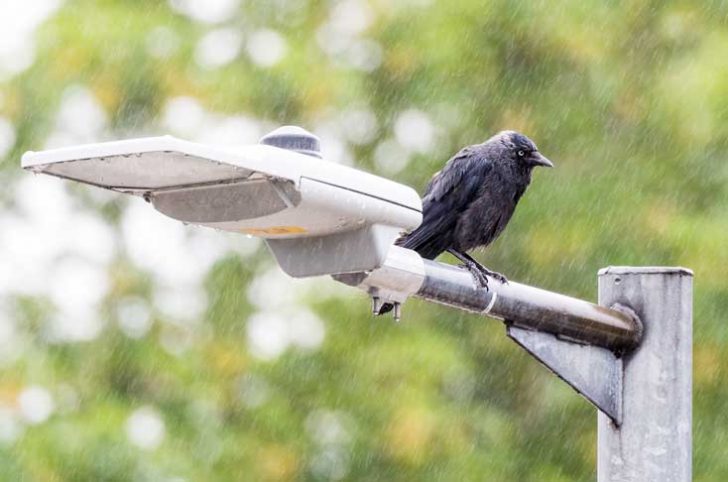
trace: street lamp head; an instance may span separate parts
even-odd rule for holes
[[[77,146],[23,154],[22,168],[129,194],[141,196],[161,212],[180,221],[264,238],[284,271],[295,277],[367,271],[381,266],[391,245],[400,232],[413,229],[421,222],[421,202],[416,192],[411,188],[371,174],[321,159],[318,138],[298,127],[286,126],[263,137],[260,144],[236,147],[219,147],[185,141],[170,136],[135,139]]]

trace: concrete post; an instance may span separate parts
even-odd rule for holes
[[[662,268],[610,267],[599,271],[599,304],[608,308],[616,303],[633,308],[645,328],[639,347],[623,358],[623,423],[618,427],[603,413],[598,413],[598,482],[683,482],[691,480],[692,464],[692,271],[682,268]]]

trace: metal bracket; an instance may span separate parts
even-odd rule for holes
[[[568,341],[548,333],[521,328],[507,323],[507,335],[519,345],[609,417],[618,427],[622,422],[623,361],[611,351],[605,348]]]
[[[363,273],[348,273],[333,275],[334,280],[357,287],[368,292],[372,299],[372,313],[378,315],[384,303],[391,304],[395,321],[399,321],[401,316],[401,306],[409,296],[417,293],[422,285],[425,277],[424,264],[422,259],[416,252],[397,246],[391,245],[383,264],[379,268]]]

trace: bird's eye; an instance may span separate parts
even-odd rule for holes
[[[523,150],[519,150],[517,153],[517,154],[519,157],[523,157],[525,154]]]

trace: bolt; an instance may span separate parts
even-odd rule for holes
[[[395,322],[399,323],[401,319],[401,303],[397,302],[394,302],[393,316]]]
[[[372,314],[377,315],[378,315],[381,308],[380,298],[377,296],[372,296],[371,300],[372,302]]]

